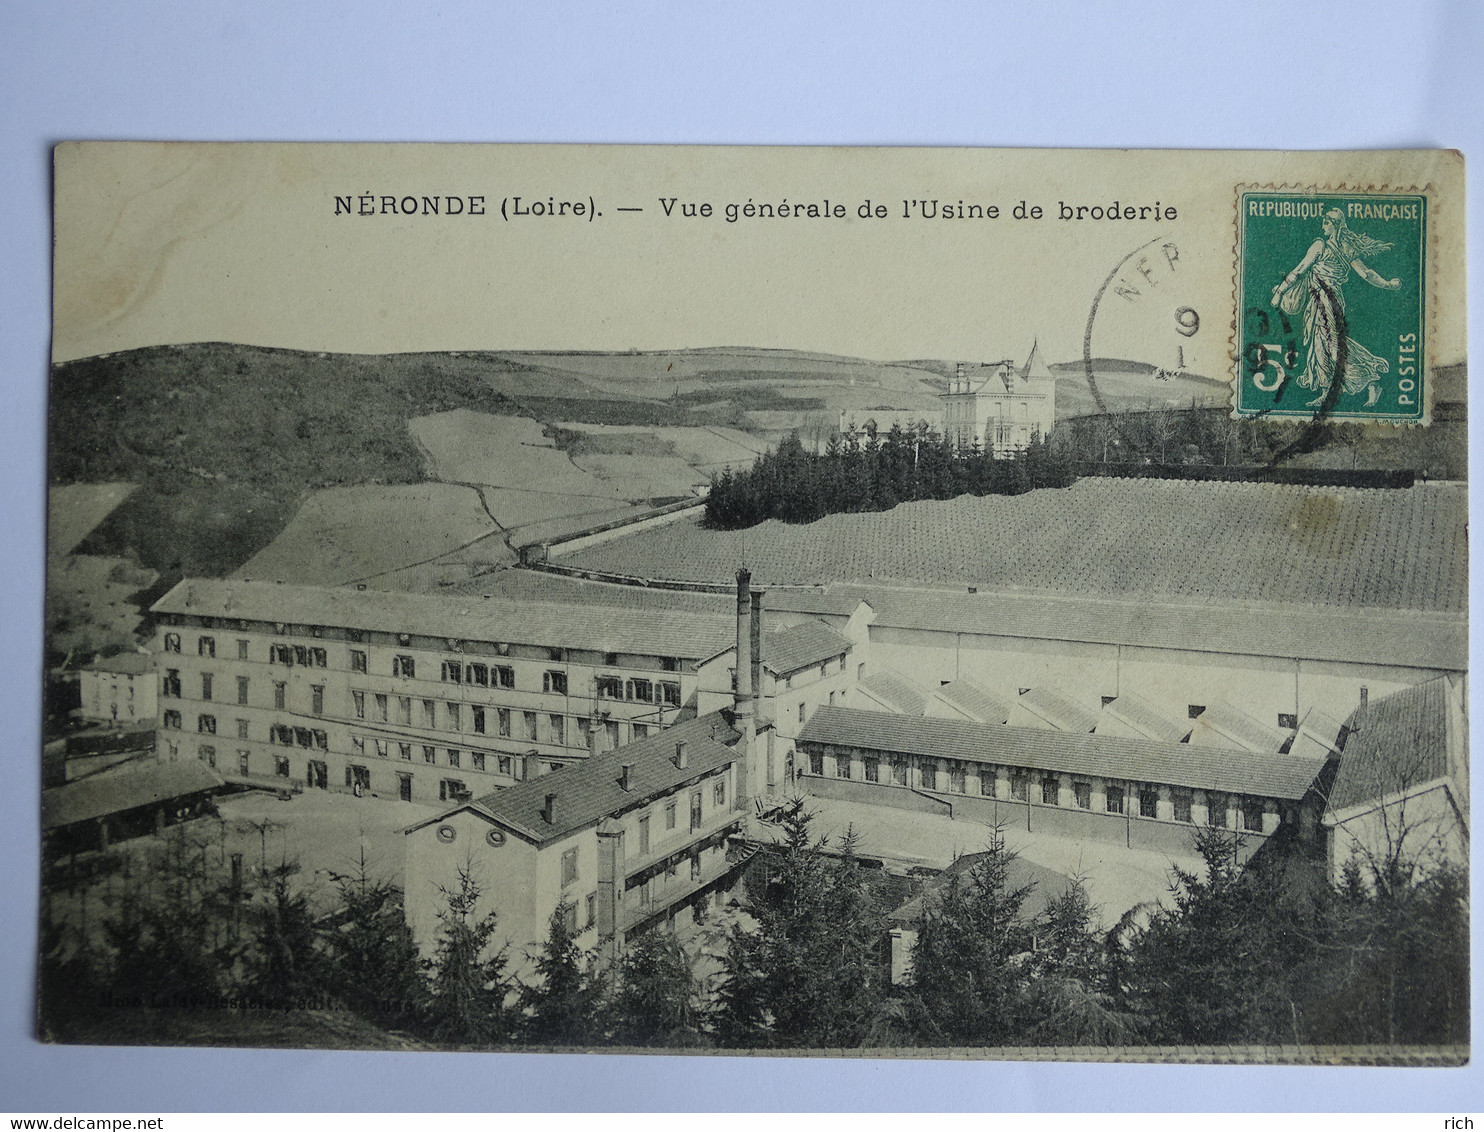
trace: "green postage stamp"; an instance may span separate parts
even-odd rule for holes
[[[1419,193],[1242,192],[1238,198],[1238,349],[1235,412],[1238,416],[1312,420],[1318,418],[1398,423],[1427,422],[1425,295],[1427,200]]]

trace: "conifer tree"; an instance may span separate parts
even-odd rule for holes
[[[617,1044],[674,1047],[696,1046],[702,1043],[700,989],[691,962],[673,931],[661,928],[649,932],[630,943],[619,964],[608,1012],[610,1036]]]
[[[471,863],[466,861],[457,868],[457,888],[441,889],[446,905],[438,914],[440,925],[431,974],[429,1029],[436,1040],[471,1045],[491,1045],[509,1042],[514,1018],[506,1003],[512,989],[506,975],[507,955],[504,946],[494,946],[498,920],[493,910],[479,915],[478,907],[482,892],[473,877]]]
[[[570,924],[572,905],[564,901],[552,912],[546,939],[534,963],[536,980],[522,987],[519,998],[522,1011],[521,1034],[527,1042],[539,1045],[564,1045],[587,1044],[598,1040],[605,987],[602,980],[593,969],[591,959],[576,943],[576,932]]]

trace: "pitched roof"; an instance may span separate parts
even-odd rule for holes
[[[1192,728],[1190,723],[1181,724],[1167,717],[1148,701],[1132,693],[1125,692],[1103,707],[1104,714],[1115,718],[1149,738],[1169,743],[1179,743],[1189,735]]]
[[[1467,606],[1466,488],[1432,483],[1405,489],[1357,489],[1284,484],[1086,477],[1067,488],[903,504],[889,511],[832,515],[812,524],[791,525],[773,520],[742,531],[709,531],[691,519],[615,539],[564,558],[567,564],[647,577],[724,582],[745,562],[759,585],[818,584],[843,580],[992,587],[1001,592],[1020,590],[1102,597],[1158,598],[1190,604],[1293,605],[1345,609],[1397,609],[1461,614]]]
[[[182,580],[152,607],[153,612],[363,629],[461,639],[692,658],[710,656],[735,635],[732,619],[686,611],[457,596],[400,593],[370,590],[198,578]]]
[[[1039,686],[1028,689],[1018,697],[1018,703],[1058,730],[1085,733],[1093,731],[1098,721],[1098,714],[1089,708],[1076,703],[1050,686]]]
[[[944,715],[942,711],[933,711],[932,699],[948,705],[954,710],[945,717],[954,718],[961,715],[975,721],[1003,724],[1008,721],[1012,710],[1010,702],[996,695],[967,678],[959,678],[934,690],[931,695],[927,714]]]
[[[810,621],[764,633],[762,639],[762,664],[776,674],[783,675],[797,671],[849,651],[853,645],[850,640],[821,621]]]
[[[446,596],[582,605],[595,605],[649,612],[681,611],[731,618],[735,609],[735,595],[728,592],[702,592],[591,580],[552,573],[544,570],[510,566],[446,586],[439,586],[430,592]]]
[[[149,761],[101,773],[60,786],[42,791],[42,829],[50,830],[221,787],[224,781],[204,763],[195,760],[168,762]]]
[[[1301,799],[1326,762],[1321,758],[1252,754],[1233,759],[1228,751],[1112,736],[1005,726],[823,706],[806,724],[797,742],[816,742],[883,752],[966,760],[1016,767],[1280,799]]]
[[[1033,340],[1033,345],[1025,363],[1018,372],[1020,377],[1024,380],[1055,380],[1039,350],[1038,340]]]
[[[153,654],[136,652],[124,652],[111,657],[100,658],[84,666],[82,670],[113,674],[130,675],[141,675],[152,670],[154,659]]]
[[[883,670],[873,673],[857,682],[856,688],[892,711],[907,715],[920,716],[926,711],[927,697],[925,693],[903,677],[889,670]]]
[[[1329,796],[1330,809],[1339,809],[1376,800],[1442,777],[1447,773],[1448,707],[1449,684],[1440,678],[1398,691],[1356,710],[1346,723],[1354,730],[1349,734]]]
[[[1072,882],[1069,876],[1012,854],[1005,864],[1006,888],[1011,891],[1024,887],[1031,888],[1018,910],[1018,919],[1030,920],[1041,914],[1052,901],[1066,892]],[[961,855],[941,872],[926,881],[921,892],[887,915],[888,921],[906,925],[917,924],[927,912],[936,911],[941,904],[947,886],[954,877],[967,873],[990,855],[982,851]]]
[[[1129,645],[1238,655],[1361,662],[1456,671],[1467,669],[1468,647],[1467,616],[1461,612],[1436,614],[1377,609],[1226,602],[1211,603],[1003,591],[970,593],[963,590],[851,584],[809,589],[769,589],[764,608],[839,616],[848,615],[862,599],[870,604],[875,614],[873,625],[993,636]]]
[[[1249,751],[1257,753],[1277,753],[1290,736],[1285,733],[1267,726],[1255,718],[1223,701],[1216,701],[1207,705],[1197,720],[1194,729],[1211,728]]]
[[[605,818],[625,811],[672,790],[687,781],[739,760],[742,753],[726,745],[741,737],[720,713],[711,713],[671,727],[645,739],[484,796],[471,803],[472,807],[539,844],[556,840]],[[672,761],[678,740],[687,743],[687,768],[679,769]],[[547,794],[555,795],[552,823],[547,823],[541,815]],[[630,790],[619,786],[622,765],[631,763]]]

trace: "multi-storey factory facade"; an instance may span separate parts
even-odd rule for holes
[[[649,736],[695,707],[699,663],[732,641],[731,619],[688,613],[396,593],[233,580],[187,579],[156,603],[155,655],[160,678],[159,754],[168,759],[201,759],[228,779],[315,789],[343,789],[412,801],[435,802],[472,797]]]

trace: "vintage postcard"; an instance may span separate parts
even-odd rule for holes
[[[38,1034],[55,1042],[421,1049],[561,1049],[1155,1061],[1458,1065],[1469,1059],[1466,386],[1463,158],[1449,151],[1320,153],[80,143],[57,148]]]

